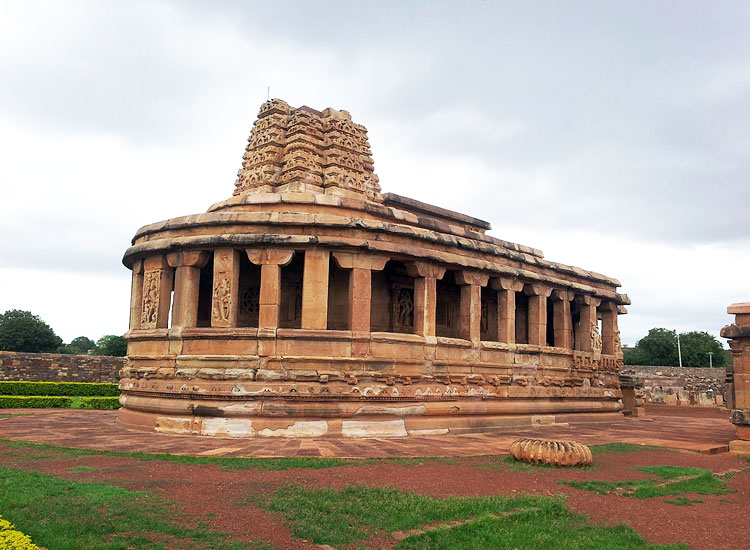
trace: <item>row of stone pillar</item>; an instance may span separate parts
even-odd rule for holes
[[[553,300],[554,347],[572,348],[571,336],[575,329],[576,350],[593,351],[598,344],[603,354],[615,354],[617,327],[617,306],[612,302],[601,303],[600,299],[538,284],[531,284],[509,277],[494,277],[471,270],[455,271],[455,281],[460,287],[460,337],[477,343],[480,339],[482,288],[489,284],[498,294],[497,337],[500,342],[515,343],[515,327],[516,295],[522,292],[528,296],[528,344],[542,346],[547,344],[547,300]],[[167,328],[174,275],[173,327],[193,327],[197,325],[200,271],[208,262],[209,253],[190,251],[150,257],[134,262],[130,329]],[[308,248],[304,252],[301,325],[302,329],[327,329],[329,266],[331,254],[341,269],[351,270],[349,281],[349,329],[354,333],[370,333],[371,273],[384,269],[389,257],[361,253],[333,252],[320,248]],[[218,249],[214,252],[211,327],[237,327],[240,253],[244,252],[252,263],[261,267],[258,329],[263,332],[278,328],[281,299],[281,268],[290,263],[295,251],[283,249],[254,249],[243,251],[232,249]],[[430,262],[415,261],[406,263],[408,275],[414,279],[414,333],[433,338],[436,333],[437,281],[445,275],[446,268]],[[571,303],[574,299],[577,304],[581,320],[572,328]],[[602,335],[598,334],[598,311],[602,316]]]

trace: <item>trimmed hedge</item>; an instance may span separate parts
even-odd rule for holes
[[[111,410],[120,408],[119,397],[81,397],[77,408],[86,409]]]
[[[117,397],[120,393],[117,383],[88,383],[66,382],[30,382],[0,381],[0,396],[96,396]]]
[[[0,396],[0,408],[70,408],[73,403],[73,398],[64,396]]]

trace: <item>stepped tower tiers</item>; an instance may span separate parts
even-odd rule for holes
[[[620,282],[602,275],[543,259],[542,251],[490,237],[488,222],[391,193],[381,193],[364,127],[354,123],[346,111],[293,108],[276,98],[263,104],[250,136],[232,197],[209,208],[207,213],[171,219],[139,228],[122,262],[133,271],[127,366],[122,370],[119,425],[168,433],[247,437],[396,437],[495,430],[510,426],[605,420],[621,416],[622,405],[618,374],[623,362],[616,320],[630,300],[617,292]]]

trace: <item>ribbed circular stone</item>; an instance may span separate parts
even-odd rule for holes
[[[593,460],[592,453],[587,446],[572,441],[554,441],[524,438],[514,441],[511,445],[509,450],[511,455],[518,460],[530,463],[541,463],[559,466],[578,466],[591,464]]]

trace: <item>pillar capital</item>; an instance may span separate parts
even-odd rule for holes
[[[144,263],[142,259],[138,259],[140,260],[135,260],[132,265],[131,269],[134,273],[138,273],[142,272]]]
[[[557,289],[553,289],[550,298],[555,301],[564,301],[569,302],[574,299],[574,293],[565,290]]]
[[[534,296],[549,297],[553,289],[539,284],[525,284],[523,288],[524,292],[527,296]]]
[[[245,251],[250,262],[256,265],[272,265],[287,266],[291,261],[294,254],[294,250],[280,249],[248,249]]]
[[[489,276],[475,271],[463,270],[454,273],[456,285],[474,285],[482,287],[486,286],[488,284]]]
[[[180,251],[182,252],[171,253],[166,256],[168,265],[173,268],[180,267],[189,267],[202,268],[207,264],[209,257],[208,253],[200,251]]]
[[[518,292],[523,291],[524,283],[516,278],[510,277],[498,277],[496,278],[492,278],[490,282],[492,288],[497,291],[502,290]]]
[[[429,262],[414,261],[416,262],[409,262],[406,266],[408,275],[413,278],[426,277],[440,279],[445,275],[446,268],[438,266],[439,265]]]
[[[617,312],[617,304],[611,301],[607,300],[603,300],[599,306],[599,309],[606,312]]]
[[[333,252],[332,255],[338,266],[342,269],[367,269],[377,271],[384,269],[385,265],[390,258],[386,256],[371,254],[366,254],[347,252]]]
[[[595,308],[598,307],[602,300],[589,295],[579,295],[581,294],[575,296],[575,302],[580,305],[584,305],[591,306]]]

